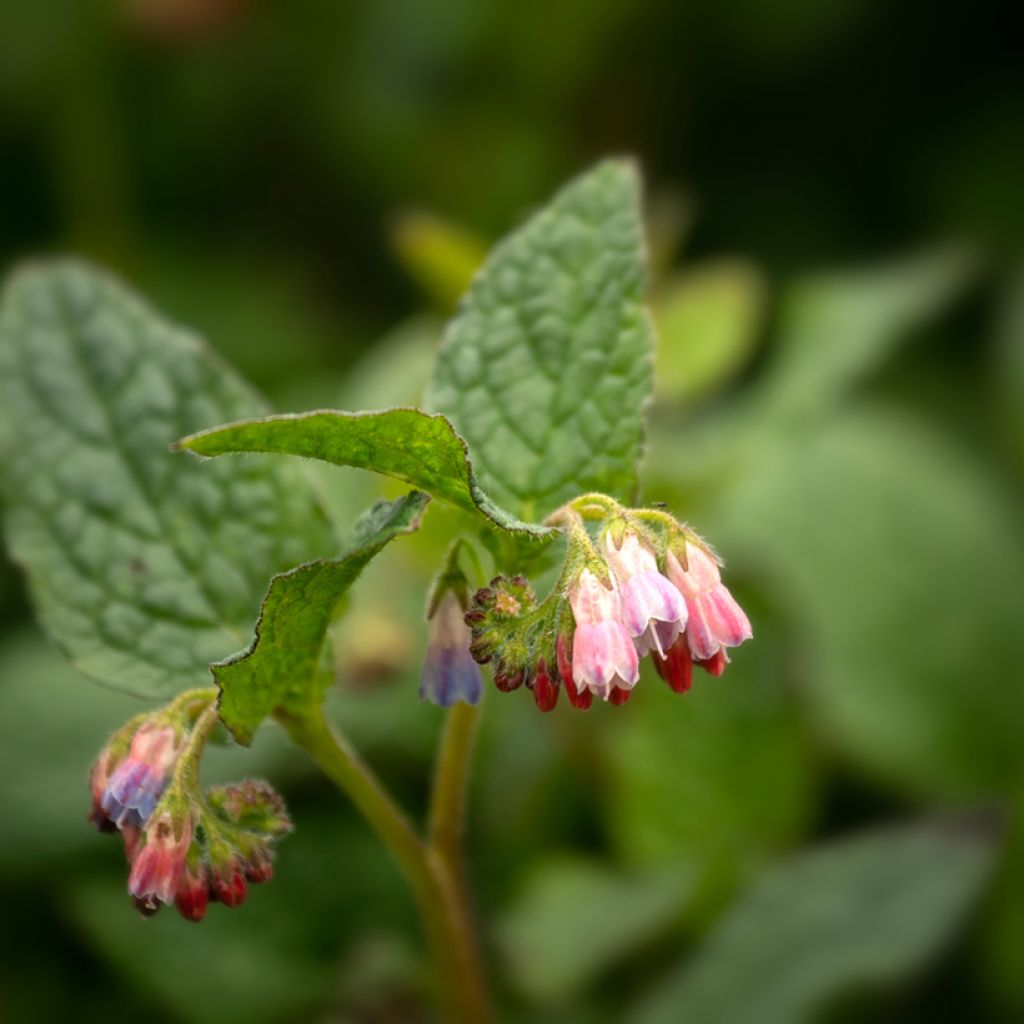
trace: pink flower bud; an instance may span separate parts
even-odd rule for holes
[[[141,909],[156,910],[158,903],[168,904],[173,901],[180,882],[192,836],[191,822],[187,819],[177,823],[169,813],[163,813],[145,829],[144,845],[135,853],[128,882],[128,889]]]
[[[637,681],[639,674],[637,651],[630,635],[620,618],[621,612],[617,592],[603,586],[590,570],[584,569],[569,591],[569,598],[576,624],[573,640],[572,669],[574,686],[581,692],[585,689],[608,701],[614,688],[630,689]]]
[[[142,726],[133,737],[128,755],[119,763],[110,776],[99,802],[100,808],[109,820],[121,828],[126,824],[145,826],[161,796],[182,748],[181,739],[173,727],[150,722]]]
[[[604,535],[606,554],[618,586],[622,611],[622,620],[636,644],[638,653],[642,657],[653,649],[662,655],[686,626],[688,611],[683,596],[672,582],[659,572],[654,554],[635,533],[626,533],[618,548],[610,531]]]
[[[713,658],[723,647],[736,647],[753,636],[748,618],[722,582],[717,562],[710,554],[697,544],[687,541],[685,549],[687,565],[685,571],[674,553],[670,551],[667,557],[668,576],[685,598],[688,611],[686,631],[689,646],[694,660],[703,662]]]
[[[420,679],[419,694],[421,700],[427,700],[441,707],[450,707],[461,701],[474,706],[480,700],[482,685],[480,669],[470,652],[471,632],[464,620],[465,610],[454,591],[448,590],[441,598],[431,618],[428,644]]]

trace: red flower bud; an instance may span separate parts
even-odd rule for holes
[[[628,701],[633,692],[631,688],[614,687],[610,692],[608,699],[609,703],[618,706],[622,705]]]
[[[509,672],[503,667],[495,672],[494,681],[497,689],[502,692],[511,692],[521,686],[524,680],[524,673],[521,671],[513,672]]]
[[[652,652],[652,658],[657,672],[673,691],[682,694],[687,692],[692,686],[692,670],[693,664],[692,657],[685,634],[681,634],[662,658],[656,651]]]
[[[556,645],[557,664],[558,672],[570,703],[575,708],[585,710],[591,707],[594,695],[588,687],[579,692],[573,679],[572,665],[568,650],[568,643],[564,634],[559,634]]]
[[[709,658],[701,660],[698,662],[712,677],[719,677],[723,674],[728,663],[728,658],[723,648],[719,650]]]
[[[559,690],[557,684],[550,679],[544,659],[541,659],[538,664],[537,673],[532,683],[532,687],[535,701],[539,709],[543,712],[550,712],[557,704]]]
[[[247,890],[246,882],[243,875],[233,863],[224,874],[218,873],[214,875],[212,886],[213,896],[227,907],[237,907],[244,902]]]
[[[176,907],[182,917],[193,922],[198,922],[204,918],[207,909],[209,897],[209,886],[207,881],[205,868],[201,861],[196,864],[194,869],[187,868],[181,879],[175,898]]]

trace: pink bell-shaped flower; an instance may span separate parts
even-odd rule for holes
[[[715,658],[713,675],[721,674],[727,659],[723,648],[735,647],[752,637],[752,629],[748,618],[721,580],[719,566],[715,558],[701,546],[688,540],[685,546],[687,568],[683,569],[677,556],[670,550],[667,556],[668,577],[685,598],[688,614],[686,633],[689,648],[695,661],[708,662]]]
[[[174,902],[185,867],[186,859],[192,839],[191,819],[177,820],[169,813],[161,813],[144,831],[144,844],[136,850],[129,875],[128,888],[138,907],[144,914],[155,913],[160,903],[169,904]]]
[[[653,551],[634,533],[628,532],[622,537],[620,545],[616,545],[612,532],[605,533],[605,552],[615,577],[620,597],[623,623],[633,638],[640,658],[654,650],[661,656],[673,644],[677,636],[686,628],[688,612],[686,602],[676,586],[659,571]]]
[[[589,569],[583,569],[568,594],[576,626],[573,638],[572,679],[578,692],[588,689],[601,699],[610,700],[615,689],[630,690],[638,680],[639,672],[637,651],[629,632],[622,621],[619,595],[615,590],[604,586]]]

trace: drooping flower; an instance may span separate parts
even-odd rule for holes
[[[688,614],[686,633],[688,646],[694,660],[701,663],[713,675],[720,675],[728,659],[723,648],[736,647],[753,636],[748,618],[722,582],[718,562],[704,547],[687,538],[684,551],[686,566],[685,570],[676,554],[670,549],[666,559],[668,577],[685,598]]]
[[[576,625],[573,638],[572,676],[577,692],[587,689],[604,700],[610,700],[614,691],[631,689],[638,680],[639,672],[637,651],[629,632],[622,621],[620,600],[617,591],[603,585],[590,569],[584,569],[569,590],[569,599]]]
[[[612,529],[605,533],[605,553],[616,579],[620,597],[623,622],[634,640],[640,658],[653,650],[662,655],[686,627],[688,612],[685,600],[675,585],[659,571],[654,553],[635,532],[626,532],[617,545]]]
[[[420,677],[419,694],[421,700],[427,700],[441,707],[450,707],[461,701],[474,706],[479,702],[482,688],[480,669],[470,652],[471,632],[464,620],[465,607],[454,590],[447,590],[437,602],[430,616],[430,625],[427,649]]]
[[[163,812],[146,826],[142,839],[143,843],[135,852],[129,877],[128,888],[139,910],[145,914],[155,913],[160,903],[169,904],[173,902],[179,887],[192,838],[191,818],[176,818],[168,812]]]
[[[99,800],[99,805],[90,816],[95,820],[98,810],[119,828],[129,825],[144,826],[152,814],[166,786],[175,763],[183,747],[183,740],[172,726],[152,721],[141,726],[132,739],[128,754],[110,774]],[[93,781],[94,796],[105,770],[102,756],[94,768]]]

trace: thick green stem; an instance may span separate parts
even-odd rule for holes
[[[459,883],[444,857],[421,840],[409,819],[343,737],[327,723],[320,708],[301,718],[281,714],[277,716],[295,741],[305,748],[325,774],[352,800],[393,856],[408,879],[428,937],[445,1000],[448,1019],[459,1024],[478,1024],[489,1019],[486,991],[474,934]]]

